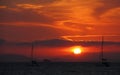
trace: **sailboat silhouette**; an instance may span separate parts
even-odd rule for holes
[[[110,65],[107,59],[105,58],[104,57],[104,51],[103,50],[104,46],[103,48],[104,42],[104,37],[102,36],[101,49],[100,57],[101,61],[102,64],[107,67],[110,67]]]
[[[39,66],[39,65],[35,59],[34,58],[34,42],[32,42],[31,54],[31,58],[32,66],[35,66],[33,65],[38,66]]]

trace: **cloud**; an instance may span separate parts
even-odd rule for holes
[[[119,6],[118,0],[113,1],[109,2],[108,0],[107,1],[91,0],[87,1],[79,0],[44,0],[36,1],[38,0],[32,1],[33,0],[19,1],[15,0],[13,4],[12,0],[10,1],[4,1],[2,0],[3,4],[8,6],[10,8],[8,9],[15,10],[19,10],[23,12],[24,14],[24,11],[32,11],[33,13],[34,14],[39,16],[40,15],[44,15],[53,19],[54,19],[55,24],[58,25],[63,25],[65,21],[66,22],[70,22],[82,24],[90,24],[95,25],[100,23],[101,24],[105,22],[103,22],[104,18],[100,16],[103,15],[104,15],[105,11],[107,13],[108,10],[112,8],[114,8],[118,6]],[[102,19],[100,20],[99,20],[95,17],[99,17]],[[116,3],[117,3],[117,5],[113,4],[111,4],[111,2]],[[5,4],[5,2],[7,3],[9,4]],[[27,14],[26,12],[25,14]],[[115,20],[117,20],[116,18]]]
[[[63,0],[59,1],[50,5],[51,8],[54,8],[52,9],[50,9],[54,11],[54,9],[58,9],[57,12],[58,10],[58,12],[54,14],[53,12],[53,15],[57,15],[57,14],[61,16],[62,17],[63,16],[68,17],[66,20],[62,19],[65,20],[60,22],[62,22],[69,21],[83,23],[91,23],[96,21],[94,21],[95,19],[90,15],[93,13],[93,9],[98,5],[96,4],[100,4],[95,0],[85,1],[81,0],[77,1],[79,0]],[[61,13],[62,10],[62,15]],[[92,6],[91,4],[92,2]]]
[[[3,25],[5,24],[0,24],[0,38],[2,38],[6,40],[18,42],[16,41],[28,41],[41,40],[50,39],[57,38],[61,38],[59,37],[65,34],[67,35],[74,34],[75,34],[74,30],[73,32],[69,32],[72,30],[67,30],[66,32],[66,29],[61,28],[57,27],[59,28],[53,27],[52,28],[49,24],[49,26],[41,25],[37,24],[39,25],[36,25],[32,24],[34,25],[29,24],[25,24],[27,25],[26,27],[23,23],[23,26],[20,22],[20,24],[18,23],[14,25],[13,24],[9,25],[10,24],[6,25],[8,24]]]
[[[102,37],[103,36],[104,37],[104,41],[109,41],[120,42],[120,41],[119,37],[120,39],[120,35],[74,35],[75,36],[71,35],[67,35],[65,36],[61,36],[61,38],[72,41],[85,41],[83,42],[88,41],[101,41]]]
[[[110,12],[108,11],[119,7],[120,7],[120,0],[101,0],[99,1],[103,4],[95,9],[95,13],[92,15],[96,15],[94,16],[98,17],[103,14],[107,12]]]
[[[9,25],[11,26],[0,26],[0,37],[6,39],[6,40],[15,41],[30,41],[37,40],[42,39],[40,40],[44,39],[57,38],[62,35],[63,32],[58,32],[56,29],[47,27],[37,26],[13,26]]]
[[[40,4],[45,4],[43,5],[48,4],[49,4],[54,2],[58,0],[0,0],[0,5],[8,5],[8,6],[21,3],[22,4],[27,3]]]
[[[2,23],[6,22],[4,23],[9,22],[36,22],[45,23],[48,24],[46,23],[52,24],[54,21],[54,19],[43,14],[36,14],[30,10],[23,10],[19,12],[12,11],[10,10],[2,9],[1,11],[0,9],[1,14],[0,15],[0,21],[1,23],[4,22]]]
[[[0,6],[0,10],[1,9],[7,8],[7,6]]]
[[[120,7],[111,9],[107,12],[106,12],[99,17],[103,19],[102,20],[110,23],[114,22],[115,23],[119,23],[120,15]]]
[[[1,11],[0,18],[0,24],[7,25],[11,25],[27,26],[31,25],[32,26],[36,26],[36,25],[41,27],[52,28],[57,30],[57,32],[62,31],[63,31],[63,35],[85,35],[99,35],[120,34],[119,29],[120,25],[119,24],[120,14],[119,16],[120,8],[120,4],[119,0],[0,0],[0,13]]]
[[[18,4],[15,6],[20,7],[26,9],[39,9],[43,6],[39,5],[27,4]]]
[[[10,8],[8,9],[16,10],[14,9],[18,10],[16,9],[23,10],[23,8],[26,12],[27,10],[31,11],[34,11],[34,14],[40,14],[45,15],[47,16],[56,19],[53,21],[57,22],[58,26],[60,24],[64,24],[64,22],[76,22],[82,24],[91,24],[95,25],[101,23],[101,24],[104,23],[103,21],[105,19],[102,17],[101,16],[108,12],[112,9],[116,8],[120,6],[120,4],[119,0],[99,0],[101,1],[97,0],[91,0],[87,1],[79,0],[39,0],[41,1],[36,0],[32,1],[34,0],[25,0],[27,1],[20,0],[22,1],[15,0],[13,3],[13,0],[8,0],[10,1],[6,0],[8,1],[1,0],[1,5],[7,6]],[[98,18],[99,16],[100,20]],[[115,20],[117,20],[116,18]],[[105,23],[107,23],[106,21]]]

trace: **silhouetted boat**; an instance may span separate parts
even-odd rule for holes
[[[100,59],[102,64],[103,65],[107,67],[110,67],[110,65],[107,59],[105,58],[104,57],[104,51],[103,50],[104,46],[103,48],[104,42],[104,37],[102,35],[101,47]]]
[[[32,46],[31,53],[31,58],[32,66],[39,66],[38,62],[34,59],[34,42],[32,42]]]

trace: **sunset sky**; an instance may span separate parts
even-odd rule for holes
[[[44,40],[49,39],[60,38],[70,40],[82,40],[78,37],[85,36],[102,36],[100,35],[109,36],[113,36],[117,38],[112,38],[112,40],[119,41],[120,41],[119,37],[120,33],[120,0],[0,0],[0,38],[10,41],[14,41],[16,42],[21,41],[25,41]]]
[[[34,57],[41,60],[45,58],[48,58],[53,60],[54,61],[99,61],[99,57],[101,49],[101,40],[103,35],[104,37],[105,42],[104,44],[105,56],[112,61],[120,61],[119,56],[120,58],[120,0],[0,0],[0,55],[4,55],[6,57],[0,56],[3,59],[11,59],[9,58],[12,54],[11,58],[19,56],[18,55],[27,57],[31,58],[30,57],[32,42],[38,42],[38,44],[35,43],[34,52],[35,50]],[[7,41],[4,43],[1,41],[3,40]],[[70,41],[65,41],[68,40]],[[29,43],[24,43],[27,42]]]

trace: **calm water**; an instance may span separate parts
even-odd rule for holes
[[[69,63],[71,62],[67,63],[60,62],[56,63],[42,63],[44,62],[39,63],[38,62],[39,66],[31,66],[31,65],[30,61],[28,64],[28,62],[26,63],[0,63],[0,75],[57,75],[55,74],[60,75],[120,75],[120,63],[112,63],[111,62],[110,67],[106,67],[98,63],[75,63],[75,62],[73,63]]]

